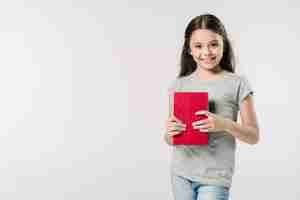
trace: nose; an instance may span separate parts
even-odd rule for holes
[[[209,55],[210,54],[210,50],[208,46],[204,46],[202,49],[202,54],[205,55]]]

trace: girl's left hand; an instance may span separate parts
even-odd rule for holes
[[[192,123],[194,129],[198,129],[202,132],[214,132],[223,131],[226,129],[227,123],[227,119],[224,118],[220,116],[207,111],[198,111],[194,114],[199,115],[207,115],[208,118],[202,120],[196,121]]]

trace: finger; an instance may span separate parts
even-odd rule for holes
[[[186,126],[187,125],[175,122],[168,122],[167,125],[167,127],[173,126],[185,128]]]
[[[174,131],[185,131],[185,127],[180,126],[176,125],[171,125],[167,127],[169,129],[167,130]]]
[[[211,125],[207,124],[203,125],[201,125],[193,126],[194,129],[207,129],[211,128]]]
[[[202,127],[198,129],[199,131],[204,132],[214,132],[217,130],[213,128],[215,127],[210,126],[212,127]]]
[[[172,122],[177,121],[173,118],[175,117],[173,117],[172,116],[168,118],[167,122]]]
[[[181,133],[185,131],[185,130],[180,129],[176,128],[171,128],[167,130],[167,132],[172,134],[172,132],[180,132]]]
[[[169,123],[174,123],[180,126],[184,127],[188,126],[187,125],[183,123],[179,120],[174,118],[174,120],[173,121],[169,121]]]
[[[205,110],[202,110],[195,112],[195,115],[205,115],[209,116],[210,112],[209,112]]]
[[[172,121],[177,121],[178,120],[175,115],[172,115],[168,118]]]
[[[168,127],[167,130],[168,131],[180,131],[181,132],[186,131],[186,129],[181,127],[171,126],[172,127]]]
[[[184,124],[180,122],[174,122],[174,124],[175,126],[186,127],[186,124]]]
[[[193,127],[195,125],[200,125],[205,124],[209,122],[209,119],[206,119],[202,120],[196,121],[192,123]]]
[[[183,124],[184,123],[175,116],[173,114],[171,117],[172,121],[176,121],[175,122]]]
[[[200,132],[210,132],[210,129],[199,129]]]
[[[172,132],[167,132],[168,135],[172,136],[181,134],[183,132],[177,131],[170,131]]]

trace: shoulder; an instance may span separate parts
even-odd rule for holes
[[[178,84],[180,84],[184,82],[189,81],[193,79],[193,76],[191,75],[187,75],[189,76],[177,77],[175,79],[171,81],[171,85]]]
[[[179,89],[180,85],[181,85],[180,80],[181,82],[181,78],[178,78],[178,77],[174,79],[170,82],[168,89],[168,92],[171,93],[172,93]]]
[[[246,76],[242,74],[239,74],[230,72],[226,72],[226,75],[224,75],[230,79],[234,80],[235,81],[240,81],[247,78],[246,77]]]
[[[239,74],[230,72],[226,72],[226,76],[225,74],[226,78],[225,79],[230,81],[231,82],[236,85],[247,84],[249,84],[248,77],[247,79],[246,75],[242,74]]]

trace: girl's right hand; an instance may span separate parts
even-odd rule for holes
[[[185,131],[186,127],[186,125],[184,124],[178,119],[174,116],[170,116],[166,122],[166,132],[169,136],[173,136],[176,135],[181,134],[182,131]]]

